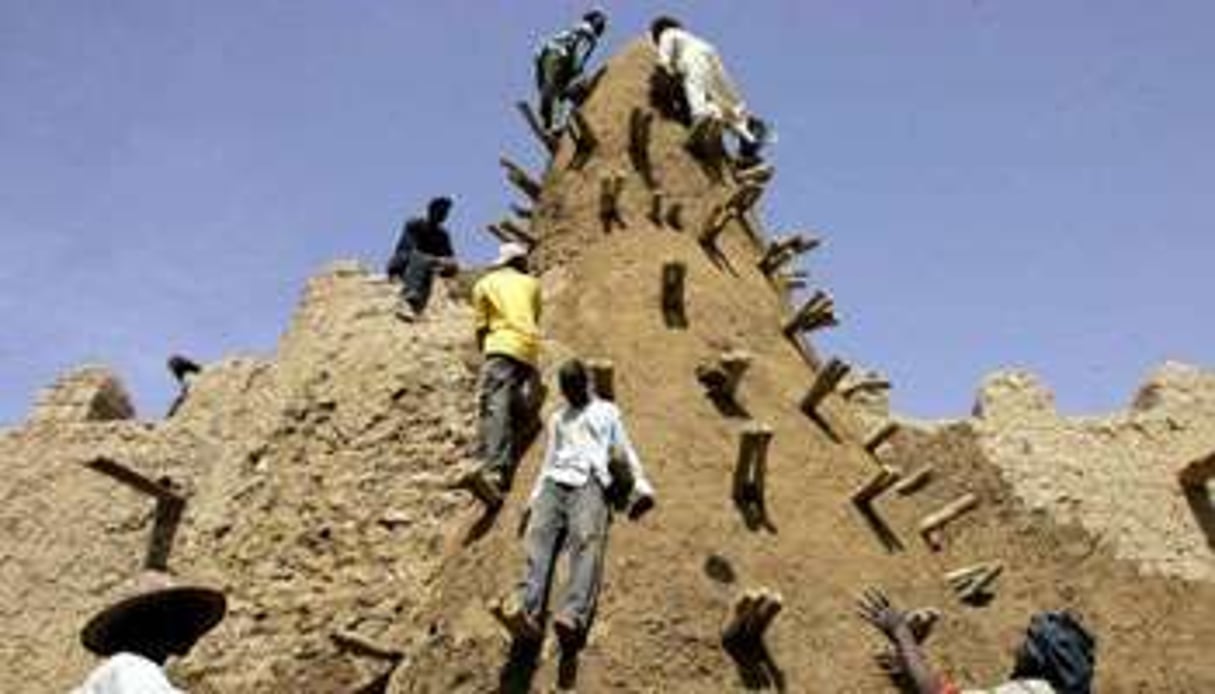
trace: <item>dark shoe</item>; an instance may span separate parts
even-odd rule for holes
[[[553,620],[553,627],[562,653],[573,653],[579,650],[583,644],[583,634],[573,618],[564,614],[559,614]]]
[[[500,475],[488,470],[478,467],[463,474],[453,483],[453,487],[467,490],[478,500],[491,509],[498,509],[503,504],[503,486]]]
[[[492,616],[506,629],[511,636],[512,640],[522,642],[536,642],[542,639],[542,630],[538,622],[524,611],[516,599],[510,598],[504,601],[499,600],[492,603],[489,608]]]
[[[403,322],[412,323],[416,322],[417,318],[414,312],[409,307],[400,307],[394,312],[394,316]]]

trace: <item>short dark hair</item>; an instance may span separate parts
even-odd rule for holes
[[[202,369],[197,363],[188,358],[178,354],[172,354],[167,361],[167,366],[174,377],[179,381],[183,380],[186,375],[193,373],[199,373]]]
[[[446,212],[452,207],[453,203],[452,198],[445,196],[440,196],[432,198],[429,202],[427,210],[430,215],[435,214],[435,210],[441,208]]]
[[[589,396],[589,377],[587,369],[583,361],[577,358],[571,358],[562,364],[558,371],[558,383],[562,393],[569,397],[571,393],[584,397]]]
[[[667,15],[663,15],[653,20],[650,26],[650,35],[653,42],[658,43],[662,33],[668,29],[675,29],[682,28],[682,24],[676,19]]]

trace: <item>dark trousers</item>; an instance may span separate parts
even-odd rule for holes
[[[520,586],[523,607],[531,617],[538,619],[546,607],[551,582],[558,554],[564,547],[568,552],[568,578],[563,596],[559,600],[558,613],[573,622],[580,631],[588,629],[593,617],[602,581],[606,545],[610,514],[602,486],[592,478],[580,487],[562,485],[546,478],[539,496],[532,505],[526,540],[526,572]]]
[[[492,354],[487,356],[481,370],[479,406],[481,458],[485,469],[497,476],[503,487],[508,486],[522,449],[523,443],[536,426],[535,402],[537,398],[539,382],[536,371],[532,366],[504,355]]]
[[[569,58],[560,52],[553,50],[546,50],[536,59],[536,80],[540,97],[539,110],[539,117],[545,129],[549,131],[553,128],[557,107],[564,98],[565,92],[575,77]]]
[[[403,285],[402,290],[402,297],[416,313],[421,313],[426,307],[432,292],[433,283],[437,268],[441,259],[437,256],[414,250],[409,253],[402,276]]]

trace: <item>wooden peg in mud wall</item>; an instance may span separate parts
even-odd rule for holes
[[[876,430],[866,438],[863,444],[864,449],[871,454],[876,454],[877,449],[892,437],[899,430],[899,426],[896,422],[888,421]]]
[[[525,101],[516,102],[516,108],[522,115],[534,136],[540,141],[550,155],[556,151],[557,147],[557,138],[545,130],[530,105]]]
[[[762,641],[766,631],[783,608],[783,597],[778,593],[765,588],[755,590],[747,590],[735,600],[731,613],[723,629],[722,639],[725,644],[756,643]]]
[[[591,359],[586,362],[591,380],[593,392],[602,399],[610,401],[615,401],[614,380],[614,365],[611,360],[603,359]]]
[[[898,469],[891,466],[883,465],[865,484],[852,495],[852,502],[858,506],[871,506],[872,501],[889,489],[900,479],[901,473]]]
[[[629,156],[634,168],[638,171],[647,187],[652,190],[658,186],[654,176],[649,150],[652,123],[654,116],[653,112],[638,107],[633,109],[630,114],[629,133]]]
[[[730,402],[736,402],[737,390],[743,376],[750,365],[752,357],[749,353],[741,350],[732,350],[724,353],[714,362],[699,364],[695,371],[697,378],[713,398],[720,399]]]
[[[729,221],[733,218],[733,214],[725,204],[718,204],[711,209],[702,226],[698,239],[702,246],[706,248],[716,248],[717,239]]]
[[[661,297],[661,306],[665,324],[669,328],[682,328],[687,327],[687,322],[685,300],[685,281],[687,269],[685,263],[674,261],[663,264],[661,283],[662,292]]]
[[[659,227],[663,226],[665,222],[663,215],[664,201],[664,194],[660,191],[654,191],[651,196],[651,202],[648,217],[652,224]]]
[[[510,219],[504,219],[494,224],[487,225],[486,230],[503,242],[519,242],[523,243],[529,247],[534,247],[537,243],[537,239],[528,231],[523,228],[521,224]]]
[[[838,320],[834,312],[834,301],[826,292],[819,290],[807,300],[785,324],[783,329],[786,336],[791,337],[800,332],[809,332],[824,327],[834,326],[838,324]]]
[[[941,549],[935,533],[947,524],[965,513],[977,507],[980,499],[973,493],[967,493],[957,498],[937,511],[925,517],[919,524],[919,532],[921,536],[930,547],[935,550]]]
[[[930,463],[917,469],[895,485],[894,490],[900,495],[905,496],[911,494],[925,486],[931,479],[934,473],[934,468]]]
[[[818,407],[824,398],[834,390],[850,369],[848,365],[837,358],[833,358],[815,373],[815,378],[800,404],[800,409],[809,416],[816,416]]]
[[[684,228],[682,214],[683,206],[678,203],[673,203],[667,210],[665,217],[666,226],[680,231]]]
[[[87,467],[139,492],[155,499],[154,522],[143,564],[145,569],[167,571],[167,562],[186,502],[185,498],[178,493],[173,482],[168,478],[154,480],[102,455],[86,462]]]
[[[750,212],[758,201],[763,192],[763,188],[757,185],[747,184],[739,187],[731,196],[726,203],[726,207],[736,216],[741,217]]]
[[[973,603],[990,592],[990,588],[997,578],[1003,573],[1004,567],[1003,563],[995,561],[976,564],[945,573],[944,577],[947,583],[963,602]]]
[[[770,276],[801,254],[808,252],[819,246],[822,242],[817,238],[802,234],[795,234],[790,236],[775,240],[767,246],[761,259],[758,264],[760,271]]]
[[[513,203],[508,206],[509,208],[514,215],[522,219],[531,220],[534,213],[532,209]]]
[[[874,394],[885,391],[889,391],[892,387],[891,381],[872,374],[866,374],[851,384],[841,390],[841,395],[846,399],[851,399],[856,395],[861,393]]]
[[[508,181],[512,184],[533,202],[539,198],[542,187],[519,166],[505,157],[501,157],[499,163],[505,169]]]
[[[567,167],[573,170],[580,170],[588,161],[598,147],[599,140],[579,109],[574,109],[570,116],[570,124],[567,129],[575,145],[575,151]]]
[[[613,174],[602,177],[600,181],[599,216],[605,233],[610,233],[614,225],[624,229],[627,225],[623,218],[620,207],[620,198],[626,181],[623,176]]]
[[[776,531],[767,515],[765,499],[767,452],[774,433],[771,427],[757,422],[751,422],[743,429],[740,435],[739,453],[737,458],[732,487],[733,502],[742,515],[746,526],[753,531],[762,527]]]

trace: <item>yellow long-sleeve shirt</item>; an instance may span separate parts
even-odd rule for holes
[[[540,333],[538,325],[541,311],[540,283],[533,277],[508,266],[496,269],[485,275],[474,285],[472,295],[476,329],[487,331],[483,353],[504,355],[533,366],[538,366],[540,347]]]

